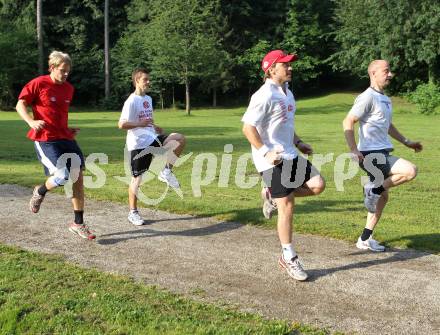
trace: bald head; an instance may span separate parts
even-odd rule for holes
[[[389,67],[389,65],[388,61],[384,60],[374,60],[369,64],[368,69],[368,73],[371,79],[372,74],[379,68],[385,67]]]
[[[388,61],[384,60],[373,60],[368,67],[368,72],[370,79],[370,85],[374,88],[379,91],[383,91],[383,90],[389,83],[393,75],[391,72],[390,67]]]

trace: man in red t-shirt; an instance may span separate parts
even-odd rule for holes
[[[30,127],[27,137],[33,141],[38,158],[44,167],[45,172],[48,177],[44,184],[35,187],[30,202],[30,210],[34,213],[38,212],[47,192],[59,186],[65,185],[71,175],[79,177],[73,178],[73,194],[72,201],[74,212],[74,221],[69,225],[69,230],[84,238],[91,240],[96,237],[83,222],[84,204],[84,191],[82,171],[85,165],[82,152],[74,138],[79,128],[68,128],[68,109],[72,99],[74,90],[73,86],[66,81],[71,69],[72,63],[69,55],[58,51],[53,51],[49,57],[49,75],[40,76],[32,80],[24,86],[19,96],[16,110],[21,117]],[[28,107],[32,107],[33,117],[29,114]]]

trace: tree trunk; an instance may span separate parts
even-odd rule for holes
[[[186,112],[189,117],[190,114],[190,107],[191,109],[190,102],[190,82],[188,76],[185,80],[185,84],[186,98]]]
[[[439,68],[440,64],[440,56],[439,56],[429,64],[428,65],[428,73],[429,83],[436,84],[436,85],[440,84],[440,72]]]
[[[42,0],[37,0],[37,9],[36,7],[37,13],[36,23],[37,25],[37,34],[38,50],[39,54],[38,63],[38,71],[41,76],[44,72],[44,56],[43,41],[43,37],[42,16]]]
[[[172,108],[175,109],[176,109],[175,98],[174,83],[172,86]]]
[[[163,91],[161,88],[160,93],[160,98],[161,110],[165,109],[164,108],[164,102]]]
[[[213,89],[213,107],[217,107],[217,91],[215,86]]]
[[[110,98],[110,70],[109,49],[109,0],[105,0],[104,17],[104,42],[105,64],[105,98],[106,100]]]

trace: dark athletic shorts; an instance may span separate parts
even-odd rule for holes
[[[302,186],[314,176],[319,175],[319,172],[306,158],[299,156],[292,160],[284,160],[279,164],[272,168],[261,173],[263,180],[267,187],[271,187],[271,194],[272,198],[279,198],[286,197],[296,189]]]
[[[76,141],[74,140],[69,140],[61,139],[63,140],[47,141],[35,141],[34,145],[38,159],[42,164],[44,168],[45,174],[47,176],[53,175],[58,170],[66,168],[70,172],[71,167],[77,165],[78,168],[84,169],[85,165],[83,154]]]
[[[155,147],[159,148],[162,147],[164,142],[169,135],[159,135],[147,148],[141,149],[137,149],[129,151],[130,155],[131,169],[132,175],[135,177],[139,176],[146,172],[149,169],[153,156],[152,152],[148,152],[148,148]],[[144,154],[142,152],[145,150]]]
[[[368,175],[371,182],[381,179],[381,182],[390,176],[391,168],[399,158],[390,154],[390,150],[382,149],[384,150],[360,151],[364,157],[364,161],[360,162],[359,165]],[[371,161],[371,165],[369,168],[364,165]]]

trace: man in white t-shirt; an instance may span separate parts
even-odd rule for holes
[[[134,225],[143,225],[144,221],[139,214],[137,207],[137,195],[143,173],[149,169],[153,155],[148,148],[161,147],[174,152],[169,157],[167,165],[158,176],[159,180],[166,183],[171,187],[176,189],[180,188],[179,183],[171,170],[173,164],[182,152],[185,144],[185,137],[178,133],[164,134],[162,129],[154,123],[152,101],[151,97],[145,94],[149,91],[150,82],[148,72],[142,68],[136,68],[132,74],[132,80],[135,90],[127,99],[124,104],[118,125],[120,129],[126,129],[127,133],[126,145],[130,155],[130,163],[132,175],[131,183],[128,190],[130,211],[127,219]]]
[[[372,238],[373,231],[380,218],[388,199],[388,190],[392,187],[398,186],[415,178],[417,174],[417,167],[409,161],[389,154],[394,148],[388,136],[389,135],[406,146],[418,152],[423,149],[422,143],[412,141],[402,135],[392,123],[392,108],[391,101],[384,93],[384,89],[390,82],[393,76],[389,64],[386,60],[374,60],[369,64],[368,71],[370,79],[370,87],[357,97],[353,106],[343,122],[344,133],[347,143],[354,158],[367,173],[371,181],[364,186],[364,203],[368,211],[366,226],[356,244],[357,248],[379,252],[386,249]],[[359,142],[357,146],[354,136],[354,124],[359,121]]]
[[[264,205],[271,200],[275,202],[278,212],[277,229],[282,248],[282,254],[279,259],[279,264],[294,279],[302,281],[307,279],[307,274],[304,270],[292,245],[292,227],[294,203],[294,197],[318,195],[325,189],[324,179],[308,160],[297,154],[296,147],[304,154],[312,154],[311,146],[303,142],[295,132],[294,119],[296,108],[294,97],[287,85],[292,78],[292,69],[290,63],[297,59],[296,55],[288,55],[280,50],[274,50],[265,55],[262,62],[262,68],[265,73],[265,82],[258,91],[253,94],[247,110],[242,119],[243,123],[243,131],[252,148],[252,155],[255,166],[262,176],[267,187],[262,194],[269,193]]]

